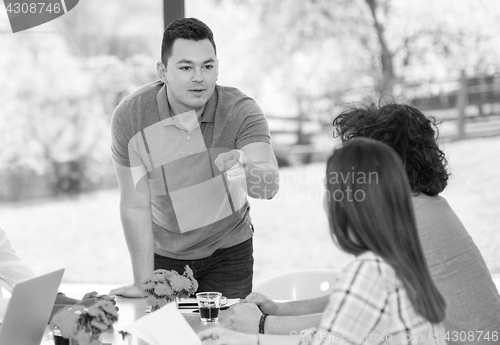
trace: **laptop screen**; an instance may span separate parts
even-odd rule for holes
[[[17,284],[13,289],[11,298],[7,305],[0,329],[0,344],[32,345],[40,343],[47,325],[57,294],[58,289],[65,269],[60,270],[27,280]]]

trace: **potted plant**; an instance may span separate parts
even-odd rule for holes
[[[80,345],[100,345],[99,337],[102,333],[113,330],[113,325],[118,319],[118,314],[114,304],[108,300],[101,300],[88,307],[81,305],[77,305],[59,310],[52,318],[49,325],[54,334],[55,343],[58,344],[68,343]]]
[[[194,278],[193,273],[189,266],[185,266],[185,270],[182,276],[177,271],[173,270],[170,271],[161,269],[155,270],[151,276],[143,282],[142,286],[147,296],[147,302],[150,307],[151,305],[151,311],[155,311],[168,303],[173,302],[177,303],[179,298],[187,298],[198,290],[198,282]]]

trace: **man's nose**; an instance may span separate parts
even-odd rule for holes
[[[192,81],[195,82],[202,82],[204,80],[203,75],[201,71],[201,68],[194,68],[193,71]]]

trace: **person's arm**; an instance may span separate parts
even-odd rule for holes
[[[240,149],[248,160],[244,166],[249,197],[263,199],[271,199],[276,195],[279,189],[279,172],[277,162],[271,146],[268,143],[259,142],[246,145]]]
[[[153,261],[154,257],[154,244],[151,213],[150,195],[145,193],[139,193],[136,189],[130,168],[121,165],[113,161],[120,188],[120,210],[121,220],[125,237],[132,263],[134,280],[133,284],[111,290],[110,294],[115,295],[121,295],[127,297],[143,297],[144,294],[139,285],[152,274],[154,265]]]
[[[271,145],[265,142],[255,142],[244,146],[239,150],[232,150],[228,152],[219,154],[215,161],[216,166],[222,171],[227,171],[229,181],[236,181],[245,180],[247,192],[248,196],[260,199],[270,199],[274,197],[279,189],[279,173],[277,163]]]
[[[323,313],[327,305],[328,305],[330,296],[328,295],[312,299],[294,301],[284,302],[275,302],[266,296],[257,292],[253,292],[247,296],[244,301],[246,303],[255,303],[263,313],[266,313],[270,315],[281,316],[298,316],[303,315]]]
[[[10,294],[16,283],[36,277],[31,268],[20,259],[11,244],[5,232],[0,228],[0,261],[3,265],[0,265],[0,288],[4,287]],[[2,295],[0,289],[0,296]]]
[[[294,316],[267,316],[264,323],[264,334],[289,335],[294,333],[296,334],[302,330],[305,329],[318,326],[322,317],[322,313],[317,314]],[[232,306],[227,312],[228,316],[223,326],[236,331],[250,334],[255,333],[259,333],[259,325],[262,314],[261,310],[254,303],[243,303]]]
[[[231,331],[221,327],[212,327],[199,332],[198,335],[204,345],[298,345],[300,337],[295,334],[286,336],[254,334],[244,334]]]
[[[307,329],[313,327],[318,327],[323,316],[323,313],[314,314],[295,316],[269,316],[265,319],[264,330],[265,334],[284,335],[296,334],[302,330]]]
[[[60,310],[68,307],[74,305],[82,305],[88,307],[94,304],[100,300],[111,301],[114,305],[117,310],[115,298],[110,296],[105,295],[101,295],[94,291],[85,294],[81,300],[70,297],[61,292],[57,294],[55,302],[49,320],[50,321],[55,314]]]
[[[277,311],[275,315],[282,316],[296,316],[312,314],[323,313],[327,305],[328,305],[330,296],[326,295],[321,297],[305,300],[292,301],[283,303],[277,303],[278,307]]]

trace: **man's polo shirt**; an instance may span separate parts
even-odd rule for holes
[[[225,174],[221,174],[213,162],[219,154],[256,142],[271,142],[267,121],[255,101],[234,88],[217,86],[199,121],[194,111],[172,116],[169,109],[166,88],[162,82],[156,82],[147,85],[123,99],[113,114],[112,125],[112,156],[117,163],[130,168],[137,191],[151,195],[153,226],[156,254],[178,259],[197,259],[211,255],[216,249],[234,246],[253,236],[245,186],[228,180]]]

